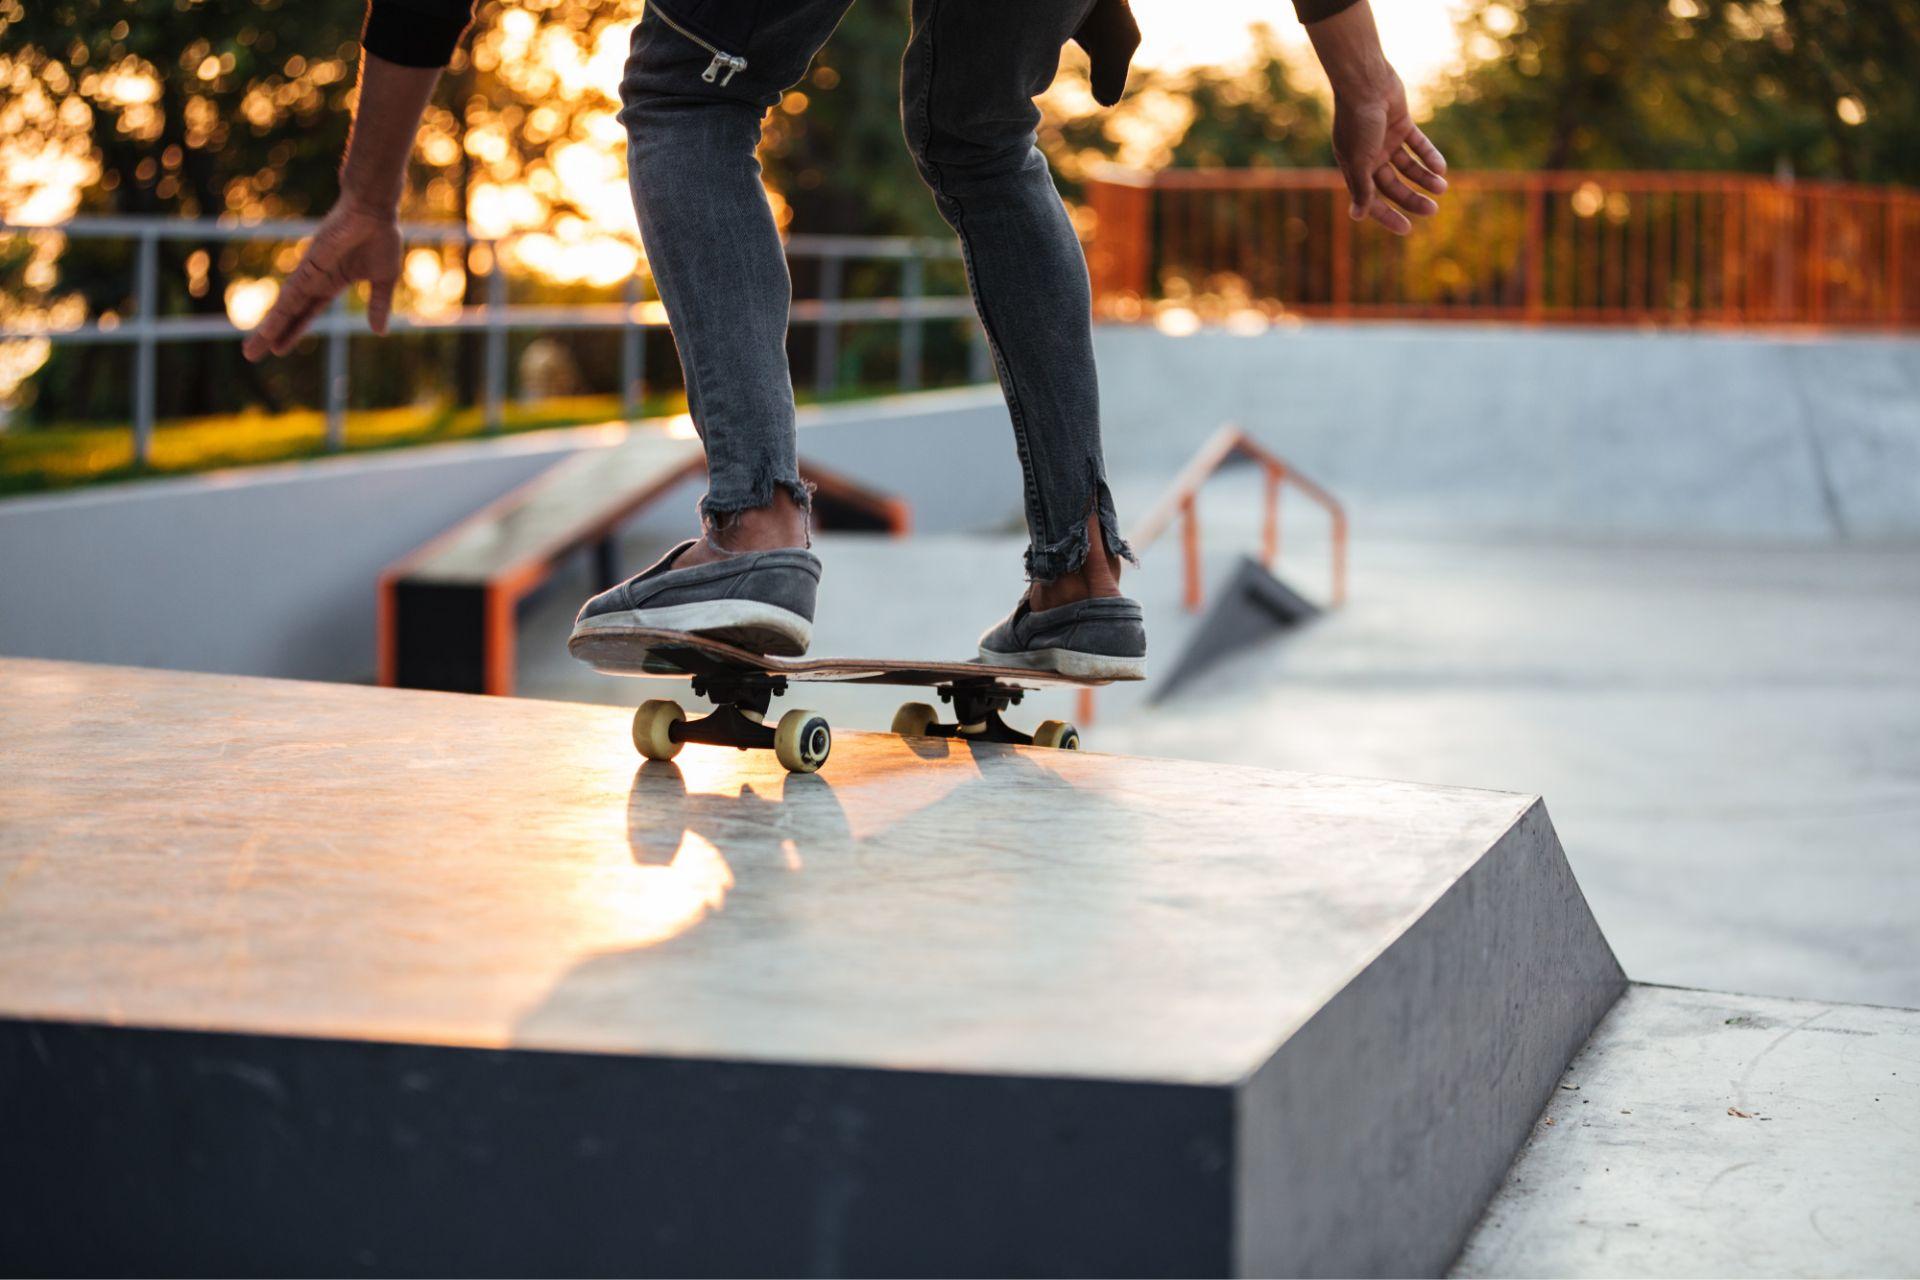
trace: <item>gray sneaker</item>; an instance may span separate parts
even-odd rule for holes
[[[980,638],[979,659],[984,662],[1088,678],[1137,680],[1145,677],[1146,643],[1142,608],[1137,601],[1123,597],[1092,598],[1040,612],[1033,611],[1024,596],[1012,613]]]
[[[794,656],[804,654],[809,644],[821,563],[810,551],[797,548],[742,553],[721,561],[677,569],[672,566],[696,544],[691,540],[674,548],[647,570],[588,600],[578,613],[571,640],[604,628],[639,627],[691,632],[767,655]]]

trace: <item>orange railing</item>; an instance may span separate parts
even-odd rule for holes
[[[1346,599],[1348,525],[1344,507],[1330,493],[1232,423],[1218,429],[1179,473],[1159,502],[1127,536],[1138,555],[1163,535],[1177,517],[1181,522],[1183,557],[1183,603],[1189,612],[1200,610],[1204,597],[1197,499],[1204,484],[1227,463],[1237,458],[1251,461],[1262,468],[1265,480],[1261,561],[1269,571],[1275,570],[1281,550],[1280,499],[1284,485],[1291,484],[1327,512],[1331,523],[1331,555],[1330,602],[1337,607]]]
[[[1100,316],[1132,321],[1184,306],[1206,321],[1248,312],[1346,318],[1497,320],[1540,323],[1920,328],[1920,190],[1703,173],[1570,172],[1457,174],[1438,214],[1405,239],[1347,219],[1345,192],[1336,170],[1107,170],[1087,184],[1092,224],[1088,254]]]
[[[1204,602],[1204,583],[1197,498],[1208,479],[1236,457],[1253,462],[1265,472],[1261,562],[1270,572],[1276,569],[1281,551],[1281,493],[1289,483],[1327,512],[1331,523],[1330,607],[1344,604],[1347,593],[1348,521],[1343,505],[1326,490],[1232,423],[1218,429],[1180,471],[1159,502],[1126,535],[1136,555],[1141,555],[1166,532],[1176,518],[1181,522],[1183,565],[1183,607],[1196,613]],[[1076,711],[1081,724],[1092,724],[1095,713],[1094,689],[1081,689]]]

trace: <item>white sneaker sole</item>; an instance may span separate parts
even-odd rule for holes
[[[1028,650],[1015,653],[998,653],[982,647],[979,651],[979,658],[983,663],[1056,673],[1077,678],[1120,680],[1142,680],[1146,673],[1146,659],[1142,657],[1127,657],[1095,654],[1059,648]]]
[[[726,599],[607,613],[584,619],[575,625],[569,641],[602,631],[625,628],[643,628],[688,632],[736,643],[746,638],[758,638],[759,644],[744,646],[770,653],[791,649],[791,656],[805,653],[811,639],[811,622],[799,614],[771,604],[753,600]],[[767,641],[786,642],[770,648]]]

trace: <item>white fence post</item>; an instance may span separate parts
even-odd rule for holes
[[[484,421],[487,432],[499,432],[504,424],[504,405],[507,383],[508,332],[505,323],[504,311],[507,300],[506,279],[498,241],[488,241],[489,270],[485,308],[485,400]]]
[[[344,293],[336,296],[329,308],[327,323],[325,370],[325,411],[326,415],[325,446],[328,452],[336,452],[344,448],[348,397],[348,368],[349,338]]]
[[[815,392],[824,399],[836,389],[838,380],[839,325],[833,314],[841,297],[843,261],[837,247],[823,250],[820,262],[820,298],[822,313],[816,325]]]
[[[155,329],[158,306],[158,239],[153,229],[143,229],[137,243],[135,288],[138,337],[136,342],[133,396],[133,455],[136,468],[143,470],[150,465],[156,414],[157,344]]]
[[[624,289],[625,318],[620,333],[620,373],[623,416],[630,421],[637,420],[643,412],[645,364],[644,342],[645,330],[637,321],[636,312],[640,302],[637,276],[629,276]]]

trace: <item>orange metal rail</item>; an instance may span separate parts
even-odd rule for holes
[[[1140,320],[1157,308],[1188,305],[1205,320],[1247,311],[1341,318],[1493,320],[1529,323],[1920,328],[1920,190],[1727,174],[1618,172],[1466,173],[1453,177],[1439,214],[1404,239],[1347,219],[1344,186],[1335,170],[1107,170],[1086,185],[1093,224],[1088,251],[1097,311],[1104,319]]]
[[[1271,572],[1280,555],[1280,502],[1283,486],[1291,484],[1327,512],[1331,523],[1331,605],[1338,606],[1346,600],[1348,523],[1343,505],[1326,490],[1236,426],[1228,423],[1215,432],[1180,472],[1160,501],[1128,537],[1138,555],[1161,536],[1177,517],[1181,523],[1183,554],[1183,601],[1189,612],[1198,611],[1204,602],[1197,497],[1207,480],[1229,461],[1237,457],[1253,461],[1265,471],[1265,497],[1263,519],[1262,562]]]
[[[1184,607],[1196,613],[1204,602],[1203,573],[1197,502],[1199,492],[1217,471],[1235,457],[1251,460],[1263,469],[1265,482],[1261,560],[1269,572],[1276,568],[1281,550],[1280,502],[1283,488],[1290,483],[1327,512],[1331,523],[1330,606],[1344,604],[1347,594],[1348,522],[1343,505],[1326,490],[1231,422],[1218,429],[1180,471],[1166,493],[1127,536],[1136,554],[1141,554],[1164,534],[1176,518],[1181,522]],[[1076,712],[1081,724],[1092,724],[1095,712],[1094,689],[1081,689]]]

